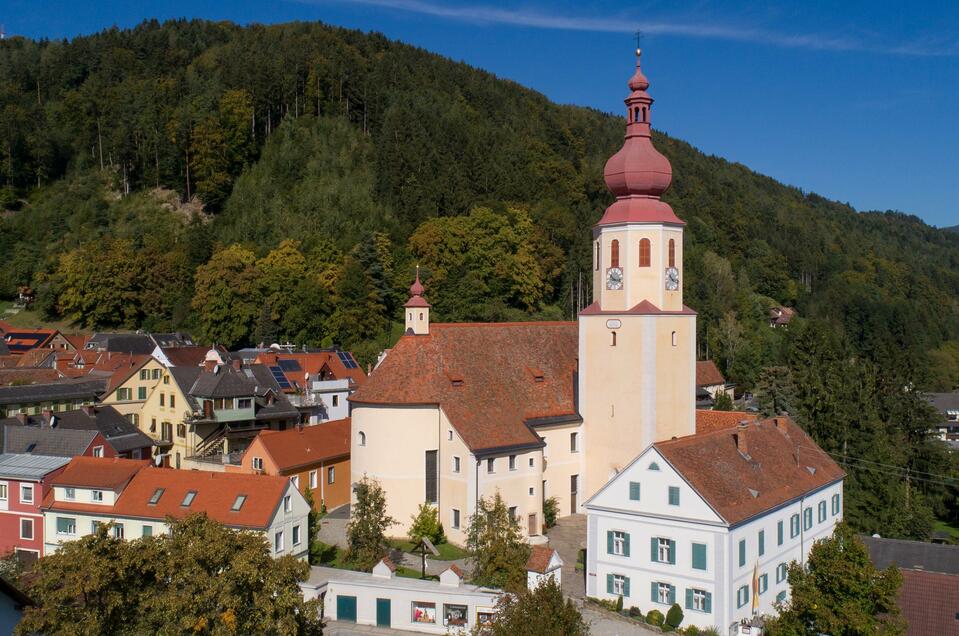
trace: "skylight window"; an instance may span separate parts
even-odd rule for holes
[[[231,511],[238,512],[241,508],[246,500],[247,496],[243,494],[239,494],[236,498],[231,508]]]
[[[192,503],[197,493],[196,491],[190,489],[186,494],[182,502],[181,501],[181,506],[185,507],[189,507]]]
[[[165,490],[164,488],[157,488],[154,492],[150,498],[148,502],[151,505],[156,505],[160,499]]]

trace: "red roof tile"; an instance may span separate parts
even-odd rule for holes
[[[706,433],[729,428],[735,428],[742,420],[754,421],[758,419],[758,414],[754,413],[735,411],[723,411],[696,409],[696,433]]]
[[[207,353],[212,349],[207,346],[179,346],[177,347],[168,347],[162,348],[162,351],[172,366],[200,366],[204,363]],[[222,357],[222,352],[218,352]]]
[[[697,386],[704,386],[725,385],[725,380],[721,372],[713,361],[709,360],[705,361],[696,361],[696,382]]]
[[[285,471],[308,465],[315,464],[350,453],[351,420],[348,418],[310,426],[296,427],[283,431],[261,431],[258,435],[258,439],[275,463],[280,471]]]
[[[311,380],[319,380],[323,376],[333,376],[327,379],[351,379],[355,385],[360,386],[365,382],[367,376],[361,367],[347,368],[335,351],[307,352],[301,352],[291,353],[275,351],[259,353],[254,361],[268,366],[278,366],[278,360],[294,360],[299,363],[300,371],[283,371],[290,383],[296,387],[304,388],[305,374],[309,373]]]
[[[903,583],[899,591],[898,602],[903,616],[908,622],[907,635],[912,636],[955,636],[959,635],[959,575],[955,575],[902,569]]]
[[[846,474],[800,427],[787,417],[779,417],[748,424],[744,433],[739,427],[692,435],[657,443],[653,445],[727,523],[733,525],[841,479]],[[745,433],[747,456],[742,455],[737,447],[737,437]]]
[[[600,303],[597,301],[588,306],[581,311],[579,315],[600,315],[604,314],[617,315],[627,314],[634,315],[693,315],[697,312],[684,305],[681,311],[670,311],[660,309],[648,300],[643,300],[635,306],[627,311],[613,310],[608,311],[600,309]]]
[[[18,368],[0,368],[0,386],[3,386],[54,382],[62,377],[56,369],[46,368],[22,367]]]
[[[546,546],[540,545],[531,546],[531,551],[530,556],[526,564],[526,570],[542,574],[547,572],[555,550]]]
[[[435,404],[441,407],[468,446],[474,451],[514,445],[539,445],[542,441],[525,423],[527,419],[575,414],[574,383],[578,351],[578,330],[576,322],[539,322],[535,323],[476,323],[431,325],[429,335],[404,335],[367,381],[350,399],[353,404]],[[543,372],[542,382],[531,376],[530,367]]]
[[[51,481],[51,485],[99,488],[110,490],[115,490],[122,487],[139,471],[149,465],[149,460],[135,460],[116,458],[97,458],[85,456],[77,456],[72,459],[63,472]]]

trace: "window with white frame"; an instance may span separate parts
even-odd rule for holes
[[[97,446],[93,448],[93,457],[100,458],[104,456],[104,447],[102,446]]]
[[[670,563],[670,549],[671,543],[669,539],[663,538],[657,538],[657,561],[661,563]]]
[[[295,475],[291,477],[291,482],[295,488],[299,489],[299,475]]]
[[[694,588],[691,592],[691,609],[698,611],[704,612],[708,611],[707,606],[707,602],[708,592]]]
[[[672,601],[671,596],[672,586],[668,584],[664,583],[658,583],[657,598],[657,602],[663,604],[671,604]]]
[[[737,599],[737,608],[740,608],[747,604],[749,600],[749,593],[748,586],[744,585],[737,589],[736,597]]]
[[[758,579],[758,591],[760,595],[766,592],[768,588],[768,575],[764,573],[764,574],[760,575]]]
[[[284,548],[284,537],[282,531],[277,531],[274,536],[274,552],[277,553],[282,552]]]
[[[24,504],[32,504],[34,501],[34,486],[29,484],[20,484],[20,502]]]
[[[113,534],[114,538],[120,539],[124,539],[124,527],[122,523],[114,523],[113,528]]]
[[[252,468],[255,470],[263,470],[263,458],[259,457],[252,457]]]
[[[799,534],[800,530],[800,523],[799,514],[793,514],[790,518],[790,538],[794,538]]]
[[[514,471],[517,469],[516,466],[516,455],[510,455],[509,457],[509,461],[508,466],[510,471]]]
[[[56,531],[58,535],[76,535],[76,521],[74,518],[60,517],[56,517]]]
[[[452,527],[458,529],[460,526],[460,511],[457,509],[452,509]]]
[[[318,474],[317,470],[311,470],[309,473],[309,488],[313,489],[317,488],[318,480]]]
[[[626,533],[622,531],[612,531],[613,554],[618,555],[624,555],[625,553]]]
[[[825,500],[821,500],[818,505],[818,520],[820,523],[825,521],[827,516],[827,504]]]
[[[301,526],[297,525],[292,528],[292,542],[294,546],[299,545],[301,541],[300,536],[300,527]]]
[[[91,490],[91,500],[95,502],[103,502],[103,491],[99,490]]]
[[[622,575],[614,574],[613,577],[613,584],[612,586],[613,594],[620,595],[625,595],[625,585],[626,577]]]
[[[452,461],[452,471],[455,473],[459,473],[461,468],[461,459],[457,456],[453,456]]]
[[[786,580],[788,575],[786,563],[781,563],[777,566],[776,573],[776,582],[780,583]]]
[[[7,501],[8,497],[8,482],[0,482],[0,501]]]
[[[27,518],[20,518],[20,539],[26,540],[30,540],[34,539],[34,520]]]
[[[291,496],[284,496],[283,500],[283,504],[284,512],[292,512],[292,501]]]
[[[808,530],[812,527],[813,523],[813,512],[811,507],[808,507],[803,510],[803,529]]]

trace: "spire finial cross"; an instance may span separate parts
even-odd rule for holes
[[[642,34],[641,30],[637,30],[635,33],[636,43],[636,50],[638,56],[641,50],[641,40]]]

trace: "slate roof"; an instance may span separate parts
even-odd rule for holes
[[[111,406],[98,406],[88,409],[79,409],[53,413],[56,430],[84,430],[100,432],[119,454],[139,448],[148,448],[152,446],[152,439]],[[44,415],[28,416],[26,424],[41,427],[51,425]],[[23,425],[17,417],[0,420],[0,425]]]
[[[85,348],[103,351],[139,354],[151,354],[156,345],[148,334],[124,333],[111,333],[99,332],[92,335],[86,343]]]
[[[742,420],[755,421],[758,419],[758,414],[754,413],[737,411],[720,411],[704,409],[697,409],[695,413],[696,427],[696,433],[706,433],[729,428],[735,428]]]
[[[191,394],[197,397],[212,398],[252,397],[255,393],[255,385],[251,383],[245,375],[231,371],[227,368],[221,367],[216,373],[206,372],[200,373],[190,390]]]
[[[113,506],[56,501],[51,497],[44,498],[44,510],[55,510],[89,512],[111,515],[162,520],[169,515],[179,519],[191,513],[204,512],[212,519],[232,527],[265,529],[279,507],[290,483],[287,477],[206,471],[180,470],[145,466],[147,462],[138,462],[141,466],[126,466],[124,471],[114,470],[109,481],[100,477],[113,459],[80,457],[74,459],[64,472],[51,482],[56,484],[85,485],[80,483],[72,484],[80,477],[87,481],[88,487],[95,487],[108,481],[123,489]],[[189,506],[182,505],[189,490],[196,493]],[[164,490],[155,504],[148,503],[159,488]],[[246,496],[238,510],[233,510],[239,495]],[[73,470],[76,461],[80,470]],[[122,481],[129,473],[129,482]]]
[[[711,360],[705,361],[696,361],[696,385],[702,387],[706,386],[725,385],[725,379],[715,363]]]
[[[472,323],[431,325],[429,335],[404,335],[378,367],[349,399],[356,407],[368,404],[399,405],[439,405],[472,451],[510,447],[543,446],[542,440],[526,423],[533,419],[577,414],[574,390],[578,351],[578,328],[576,322],[538,322],[534,323]]]
[[[905,569],[900,570],[903,576],[903,582],[898,594],[898,604],[908,624],[907,636],[959,636],[959,575],[954,575]]]
[[[280,471],[288,471],[304,466],[311,465],[350,453],[351,425],[350,417],[310,426],[296,427],[282,431],[263,430],[257,435],[258,440]]]
[[[99,433],[95,431],[85,430],[63,430],[17,425],[4,425],[3,430],[3,453],[29,453],[40,455],[71,457],[84,454]]]
[[[59,456],[48,456],[29,454],[0,454],[0,478],[9,479],[41,480],[44,476],[69,463],[70,458]]]
[[[926,396],[932,406],[941,414],[945,415],[949,411],[959,412],[959,390],[947,393],[931,393]]]
[[[653,445],[672,466],[729,525],[734,525],[842,479],[846,474],[803,430],[787,416],[749,423],[743,432],[739,427],[692,435],[660,442]],[[741,454],[737,447],[737,435],[745,436],[748,456]]]
[[[959,546],[865,536],[859,537],[867,547],[872,561],[877,568],[884,569],[891,565],[901,568],[923,570],[948,574],[959,575]],[[959,613],[959,605],[955,610]]]
[[[299,417],[299,412],[280,391],[279,387],[269,370],[262,365],[251,365],[238,371],[228,365],[220,365],[216,374],[201,367],[170,367],[170,372],[177,384],[187,397],[193,411],[201,410],[200,398],[213,398],[254,397],[256,402],[256,419],[287,419]],[[269,395],[273,395],[273,404],[268,403]]]
[[[87,400],[94,401],[98,395],[105,389],[106,379],[97,379],[93,380],[85,378],[77,380],[65,380],[54,383],[37,384],[18,386],[0,387],[0,405],[13,404],[30,404],[40,402],[59,400]]]
[[[135,474],[149,465],[150,461],[115,458],[99,458],[80,456],[72,459],[66,469],[51,481],[51,485],[99,488],[106,490],[118,490],[130,481]]]

